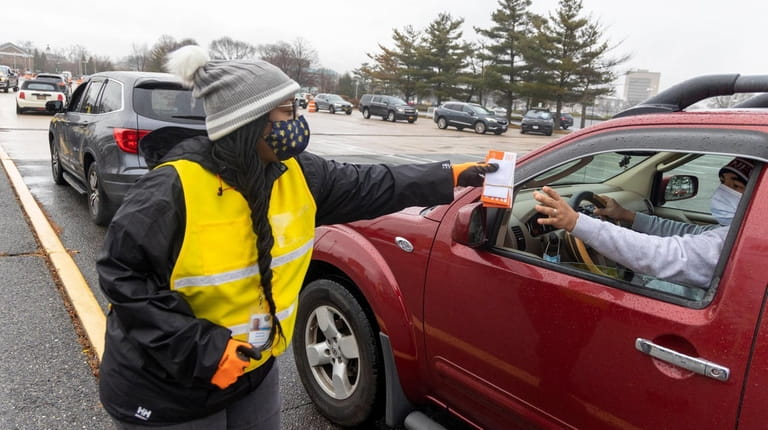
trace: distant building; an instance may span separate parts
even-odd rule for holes
[[[32,68],[33,59],[33,55],[30,54],[22,48],[12,43],[4,43],[0,45],[0,64],[5,65],[22,72]]]
[[[652,96],[656,95],[659,89],[660,73],[654,72],[650,72],[646,70],[636,70],[625,73],[624,94],[624,98],[630,106],[636,105]]]

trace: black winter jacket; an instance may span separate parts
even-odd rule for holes
[[[144,175],[129,192],[109,227],[97,264],[100,285],[110,302],[107,320],[106,346],[100,370],[100,397],[105,409],[118,420],[149,425],[161,425],[188,421],[212,414],[255,389],[273,364],[272,360],[239,378],[237,382],[223,390],[210,383],[230,336],[228,329],[196,317],[182,297],[169,289],[169,279],[181,246],[185,229],[185,204],[180,181],[173,167],[159,167]],[[449,162],[399,166],[346,164],[327,160],[304,152],[297,157],[317,206],[316,225],[340,223],[372,218],[411,206],[428,206],[447,203],[453,200],[452,172]],[[209,171],[220,172],[221,167],[210,156],[213,143],[204,136],[190,136],[196,133],[177,129],[155,131],[142,141],[141,149],[150,166],[166,161],[185,159],[197,162]],[[286,168],[281,162],[268,166],[268,176],[274,181]]]

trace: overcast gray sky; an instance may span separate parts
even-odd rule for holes
[[[166,0],[135,0],[117,3],[108,0],[67,2],[40,0],[33,2],[16,1],[4,3],[0,31],[0,42],[32,41],[36,46],[62,50],[72,45],[81,45],[93,54],[119,59],[130,54],[132,44],[151,46],[165,33],[177,39],[192,38],[205,47],[213,40],[226,36],[256,45],[281,41],[291,42],[298,37],[306,39],[317,52],[322,65],[342,73],[358,67],[368,59],[365,54],[379,52],[377,43],[392,46],[392,30],[409,25],[422,30],[443,11],[464,19],[464,40],[477,40],[473,26],[490,27],[490,14],[499,7],[496,0],[357,0],[229,1],[205,2]],[[632,58],[618,70],[643,69],[661,73],[661,89],[696,75],[718,73],[768,74],[765,46],[765,34],[768,0],[583,0],[583,12],[605,25],[608,42],[618,45],[616,55],[630,54]],[[556,10],[558,0],[534,0],[533,11],[544,14]]]

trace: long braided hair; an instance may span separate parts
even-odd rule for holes
[[[267,350],[272,346],[276,333],[285,341],[282,325],[276,315],[276,307],[272,292],[272,281],[273,273],[271,269],[272,256],[271,252],[274,242],[273,234],[267,215],[271,185],[266,182],[265,164],[258,155],[257,144],[268,122],[267,114],[243,126],[212,144],[212,155],[223,167],[220,173],[221,178],[240,192],[246,200],[251,211],[252,226],[257,238],[258,263],[262,289],[269,308],[272,323],[268,340],[261,350]]]

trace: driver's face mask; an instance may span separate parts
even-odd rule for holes
[[[717,219],[720,225],[725,226],[729,226],[731,223],[739,203],[742,194],[723,184],[720,184],[713,194],[710,207],[712,215]]]

